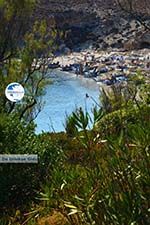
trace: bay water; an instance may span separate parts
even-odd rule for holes
[[[36,129],[36,133],[41,133],[42,131],[47,132],[59,132],[65,130],[65,125],[66,115],[70,115],[76,108],[82,107],[83,109],[88,111],[91,116],[92,114],[92,109],[95,105],[99,105],[99,87],[94,80],[80,76],[70,73],[63,72],[58,70],[53,70],[53,72],[49,72],[50,80],[51,78],[52,83],[46,87],[45,94],[42,98],[44,105],[41,112],[40,112],[35,120],[35,122],[37,125]]]

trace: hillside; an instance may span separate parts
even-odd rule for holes
[[[133,3],[133,10],[132,14],[127,12],[128,9],[126,5],[124,7],[125,10],[121,10],[116,0],[108,0],[104,1],[100,0],[99,1],[95,0],[95,1],[90,0],[88,1],[84,0],[80,1],[78,0],[66,1],[40,0],[36,10],[36,16],[40,19],[46,19],[48,23],[50,28],[54,27],[64,31],[65,33],[65,40],[64,40],[66,47],[72,48],[88,41],[87,45],[90,44],[95,47],[100,49],[113,48],[125,48],[129,49],[146,48],[150,46],[150,38],[149,33],[143,25],[136,19],[136,15],[143,22],[149,25],[150,13],[148,1],[144,1],[141,6],[141,1],[136,1],[136,5]],[[122,4],[122,0],[118,1]]]

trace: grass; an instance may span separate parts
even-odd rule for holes
[[[45,178],[39,183],[39,187],[35,196],[35,201],[33,201],[26,214],[22,211],[17,209],[6,218],[10,225],[18,224],[22,225],[26,224],[31,225],[37,224],[42,225],[46,224],[57,225],[140,225],[150,225],[149,215],[150,211],[149,207],[150,187],[150,119],[149,92],[147,87],[143,93],[143,85],[140,93],[138,88],[138,96],[140,94],[144,97],[140,99],[135,99],[135,91],[136,87],[133,87],[134,91],[131,91],[131,86],[129,86],[130,95],[120,97],[120,88],[117,96],[118,88],[113,94],[110,99],[105,96],[102,109],[93,109],[94,116],[93,127],[90,131],[87,126],[91,121],[89,115],[83,112],[81,108],[73,113],[69,118],[66,124],[66,133],[48,134],[43,134],[38,137],[41,142],[37,144],[44,153],[42,160],[44,164],[41,168],[42,174]]]

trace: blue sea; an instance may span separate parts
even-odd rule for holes
[[[92,116],[92,107],[99,103],[99,87],[96,82],[91,79],[86,78],[69,73],[62,72],[58,70],[53,70],[53,72],[49,72],[50,80],[51,78],[52,83],[46,87],[45,94],[42,98],[44,105],[41,111],[35,120],[35,122],[37,125],[36,129],[36,133],[41,133],[42,131],[47,132],[59,132],[65,130],[65,125],[66,115],[68,115],[78,107],[82,107],[85,111],[86,109]]]

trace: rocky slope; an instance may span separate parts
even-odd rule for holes
[[[125,12],[120,10],[119,6],[116,4],[116,0],[71,0],[40,0],[37,9],[36,14],[40,20],[46,18],[49,27],[54,27],[64,31],[64,40],[61,46],[62,50],[66,47],[71,49],[75,47],[79,47],[83,43],[88,46],[91,45],[91,47],[102,49],[113,48],[123,48],[128,50],[132,49],[145,48],[150,48],[150,32],[137,20],[132,16]],[[149,23],[150,19],[148,8],[141,6],[141,1],[137,0],[136,3],[137,4],[136,8],[141,16],[145,15],[144,22]],[[150,0],[146,1],[150,3]]]

